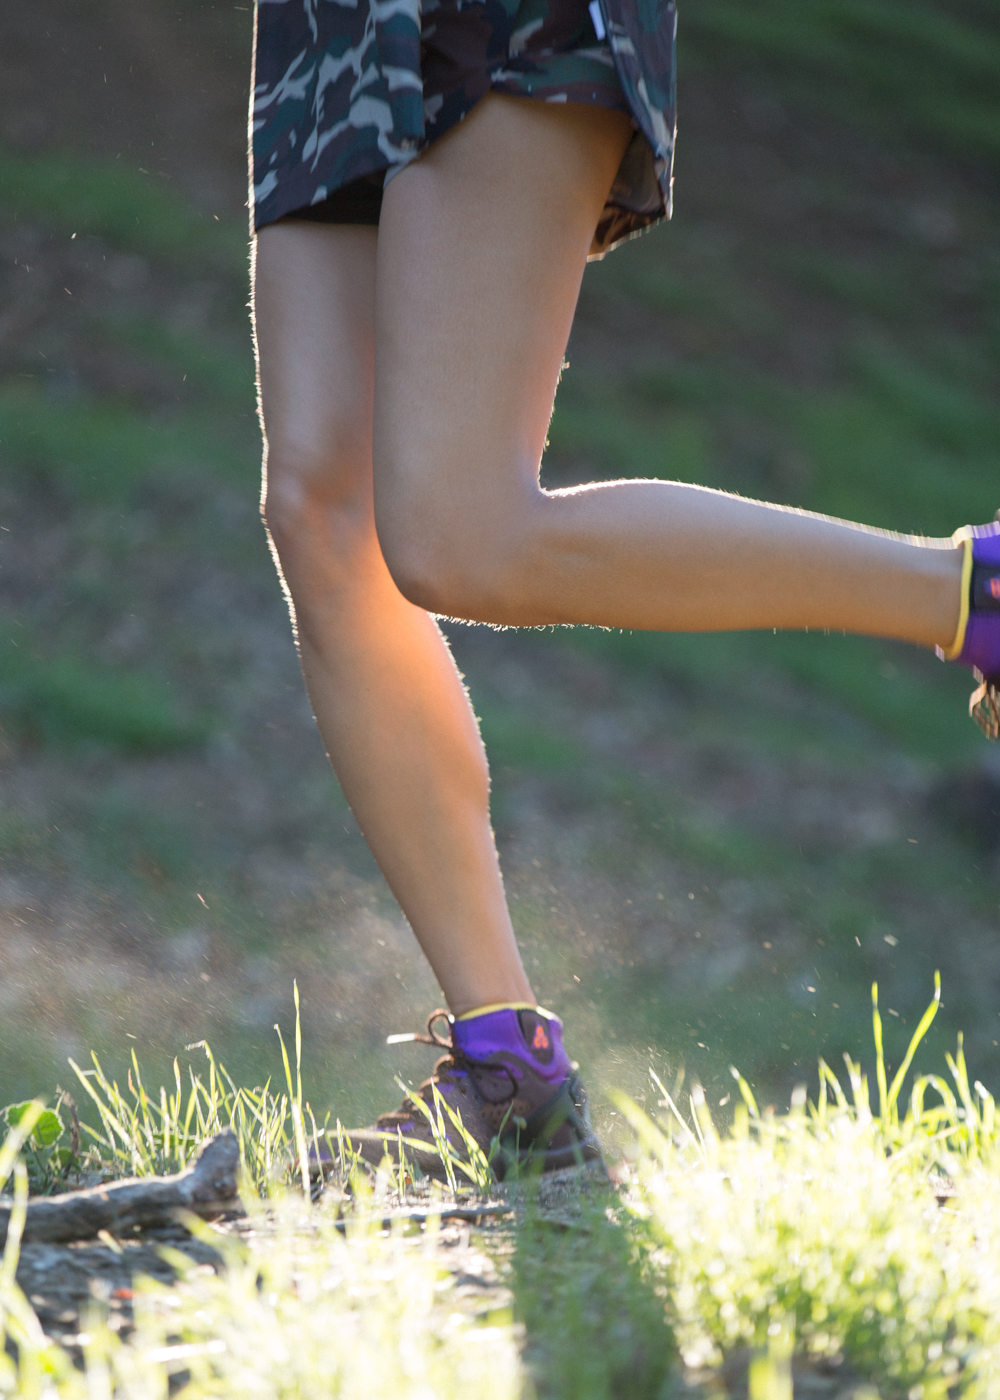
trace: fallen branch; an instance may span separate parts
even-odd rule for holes
[[[179,1211],[188,1211],[208,1220],[234,1210],[242,1212],[235,1181],[240,1151],[235,1133],[228,1129],[205,1144],[192,1167],[172,1176],[129,1180],[53,1197],[28,1200],[23,1238],[24,1242],[60,1243],[92,1238],[105,1230],[115,1237],[139,1228],[172,1223]],[[0,1199],[0,1248],[5,1243],[13,1206],[9,1198]]]

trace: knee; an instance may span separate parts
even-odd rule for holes
[[[432,541],[395,537],[392,532],[379,533],[380,545],[390,574],[398,590],[408,601],[432,614],[471,620],[485,620],[474,616],[476,610],[473,598],[476,583],[458,561],[449,555],[446,542],[439,548]]]
[[[298,572],[295,566],[308,560],[325,561],[328,567],[349,559],[372,542],[373,528],[370,488],[370,460],[366,471],[363,453],[352,453],[346,444],[332,452],[296,443],[268,442],[261,512],[278,557],[285,571]]]
[[[399,591],[411,602],[434,614],[503,625],[517,623],[522,612],[519,601],[538,536],[538,505],[530,493],[518,501],[505,503],[432,499],[380,502],[377,495],[375,514],[380,547],[390,573]]]

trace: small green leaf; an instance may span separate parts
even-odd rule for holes
[[[20,1103],[8,1105],[4,1110],[4,1115],[9,1126],[13,1128],[18,1125],[26,1113],[33,1105],[33,1101],[25,1101]]]
[[[64,1124],[58,1113],[53,1110],[42,1110],[28,1139],[32,1146],[46,1148],[52,1146],[61,1136],[64,1130]],[[9,1105],[1,1111],[10,1127],[15,1128],[19,1125],[27,1112],[37,1106],[36,1102],[31,1100]]]
[[[40,1116],[33,1131],[31,1140],[34,1146],[50,1147],[61,1137],[64,1125],[58,1113],[52,1110],[45,1110]]]

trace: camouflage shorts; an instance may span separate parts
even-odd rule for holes
[[[608,44],[599,42],[585,0],[524,0],[514,12],[500,0],[424,0],[420,52],[426,143],[430,144],[464,119],[475,103],[489,91],[556,102],[581,102],[630,113]],[[316,205],[296,210],[287,216],[334,223],[378,224],[385,172],[377,172],[343,186]]]
[[[352,0],[257,0],[253,129],[254,224],[256,228],[287,216],[335,223],[378,224],[384,180],[458,123],[490,91],[554,102],[582,102],[636,115],[619,75],[622,36],[614,55],[604,33],[604,7],[581,0]],[[666,215],[666,200],[649,141],[638,129],[596,233],[595,245],[600,251]]]

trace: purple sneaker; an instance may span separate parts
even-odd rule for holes
[[[962,528],[953,536],[965,549],[962,583],[962,603],[958,630],[951,648],[936,648],[941,659],[969,667],[980,683],[970,698],[970,715],[990,740],[1000,738],[1000,511],[997,520],[987,525]]]
[[[563,1047],[561,1020],[540,1008],[503,1009],[468,1021],[454,1020],[447,1011],[436,1011],[427,1021],[427,1035],[390,1036],[390,1042],[412,1040],[436,1046],[448,1052],[436,1062],[432,1076],[413,1093],[435,1114],[435,1091],[459,1118],[467,1133],[490,1160],[495,1175],[500,1180],[520,1170],[550,1172],[592,1164],[600,1175],[604,1170],[600,1146],[590,1122],[585,1089]],[[447,1174],[428,1118],[408,1096],[398,1110],[380,1116],[373,1127],[347,1132],[351,1147],[374,1167],[385,1157],[398,1159],[400,1137],[406,1159],[417,1163],[424,1174],[441,1179]],[[468,1156],[462,1134],[444,1112],[440,1124],[456,1157]],[[433,1028],[440,1019],[448,1022],[448,1039],[438,1035]]]

